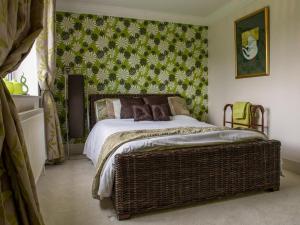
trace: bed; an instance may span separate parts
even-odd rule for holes
[[[89,96],[89,124],[92,129],[86,143],[84,153],[96,164],[101,147],[107,138],[121,131],[129,131],[166,128],[175,129],[181,126],[190,127],[197,129],[207,129],[211,130],[200,137],[198,133],[190,135],[159,137],[131,141],[120,146],[105,162],[98,176],[100,185],[96,187],[92,197],[99,198],[111,197],[119,219],[126,219],[135,214],[160,209],[170,208],[198,202],[205,200],[236,195],[242,193],[267,190],[272,191],[279,190],[280,182],[280,142],[275,140],[267,140],[262,134],[246,130],[217,130],[214,126],[200,122],[186,116],[176,116],[169,122],[156,123],[147,121],[135,123],[130,120],[120,120],[108,119],[96,123],[94,104],[96,100],[107,98],[117,98],[128,95],[114,94],[94,94]],[[149,145],[154,146],[159,144],[158,150],[146,151],[139,151],[144,147]],[[173,146],[169,149],[161,149],[163,145],[176,142],[184,144]],[[186,141],[193,142],[193,145],[186,145]],[[129,95],[131,96],[150,96],[148,95]]]

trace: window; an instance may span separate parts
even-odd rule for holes
[[[20,82],[21,77],[23,74],[26,80],[26,84],[28,87],[28,95],[34,96],[38,96],[39,94],[38,80],[37,65],[36,47],[35,43],[30,52],[20,65],[19,68],[7,76],[8,80],[15,80],[19,82]]]

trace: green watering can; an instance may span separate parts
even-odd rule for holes
[[[16,80],[10,81],[9,81],[6,79],[4,79],[4,81],[8,89],[11,94],[20,95],[25,95],[27,94],[29,89],[27,85],[26,84],[26,79],[24,75],[24,73],[21,77],[20,82],[14,81]]]

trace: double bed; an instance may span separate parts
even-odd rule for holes
[[[128,95],[95,94],[89,96],[89,121],[92,129],[86,142],[84,152],[97,168],[93,186],[93,197],[100,199],[112,197],[119,220],[128,218],[133,214],[140,213],[156,209],[169,208],[197,202],[208,199],[233,195],[252,191],[271,190],[279,190],[280,182],[280,142],[273,140],[268,140],[265,135],[257,131],[220,128],[197,120],[191,117],[182,115],[173,116],[170,121],[143,121],[135,122],[131,119],[106,119],[96,122],[94,102],[100,99],[117,98]],[[153,96],[153,95],[129,95],[132,97]],[[105,149],[110,150],[104,155]]]

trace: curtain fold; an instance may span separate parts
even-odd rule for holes
[[[1,0],[0,3],[0,225],[43,225],[44,223],[39,208],[34,179],[30,165],[22,131],[16,108],[10,94],[7,89],[2,78],[8,73],[16,69],[29,52],[34,41],[42,29],[43,7],[43,0],[30,0],[32,1],[22,0],[15,1],[9,0]]]
[[[65,153],[64,148],[62,141],[61,131],[59,122],[58,117],[56,105],[52,92],[54,85],[56,69],[55,54],[55,0],[46,0],[44,7],[44,15],[43,24],[44,28],[43,30],[37,39],[36,43],[37,55],[38,67],[39,85],[41,89],[42,93],[42,101],[44,110],[45,120],[46,139],[47,151],[47,163],[58,163],[64,161],[65,157]]]

